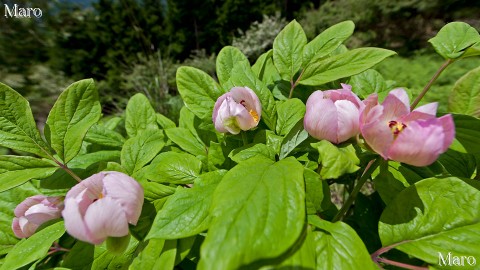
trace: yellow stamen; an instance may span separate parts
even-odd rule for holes
[[[259,121],[259,117],[256,111],[252,110],[249,110],[249,114],[254,118],[255,122],[258,122]]]

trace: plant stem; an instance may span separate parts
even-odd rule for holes
[[[377,258],[377,262],[382,262],[391,265],[404,268],[406,269],[417,270],[426,270],[430,269],[428,267],[424,267],[412,265],[395,261],[383,258]]]
[[[347,200],[339,211],[335,216],[331,222],[335,222],[342,219],[345,214],[351,206],[355,200],[362,187],[373,172],[378,166],[380,162],[379,163],[380,159],[379,158],[377,159],[371,160],[367,165],[364,171],[351,193]]]
[[[437,71],[427,84],[419,95],[411,105],[411,110],[412,110],[417,106],[420,101],[425,95],[428,91],[432,85],[440,75],[454,60],[450,59],[447,60],[447,61],[442,64],[442,65]]]
[[[244,147],[245,146],[248,144],[248,140],[247,138],[246,131],[241,131],[243,143]]]
[[[292,97],[294,88],[296,87],[301,78],[303,74],[303,70],[304,71],[303,69],[295,82],[293,82],[293,77],[291,82],[290,80],[291,85],[291,89],[290,90],[288,99],[292,99],[290,98]]]
[[[391,260],[379,257],[380,255],[389,251],[399,245],[409,242],[409,240],[405,240],[385,247],[383,247],[371,254],[371,259],[380,267],[382,266],[378,263],[380,262],[391,265],[404,268],[406,269],[417,270],[424,270],[428,269],[428,267],[424,267],[416,266]]]

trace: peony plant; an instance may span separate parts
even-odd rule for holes
[[[375,65],[396,52],[379,48],[347,48],[342,44],[354,31],[354,22],[346,21],[332,26],[309,42],[300,24],[293,20],[274,38],[273,47],[251,64],[239,49],[228,45],[218,53],[216,78],[194,67],[180,67],[176,75],[178,90],[185,104],[177,123],[156,112],[145,95],[137,94],[131,97],[122,116],[103,116],[93,80],[82,80],[71,85],[60,95],[48,116],[43,134],[38,130],[27,100],[10,87],[0,83],[0,145],[29,155],[0,155],[0,198],[2,234],[0,238],[0,269],[106,269],[364,269],[395,268],[416,269],[466,267],[471,270],[477,268],[480,218],[480,146],[480,105],[476,96],[480,89],[476,82],[480,69],[475,69],[460,78],[451,92],[448,112],[437,113],[437,103],[423,104],[422,100],[441,73],[461,59],[480,55],[480,34],[468,24],[457,22],[446,24],[430,42],[445,61],[420,93],[411,93],[402,82],[388,82],[375,70]]]

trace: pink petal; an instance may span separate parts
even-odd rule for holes
[[[389,93],[382,104],[384,108],[382,118],[387,121],[399,119],[400,117],[408,115],[410,112],[409,99],[407,94],[404,89],[399,88],[391,91]]]
[[[388,125],[388,123],[382,120],[378,120],[361,126],[361,132],[364,139],[369,146],[377,153],[381,155],[384,159],[388,159],[388,150],[394,139],[394,135]],[[382,108],[381,106],[377,106],[377,108]]]
[[[141,213],[142,208],[144,200],[144,192],[140,184],[134,179],[125,174],[117,172],[106,172],[106,177],[104,178],[105,192],[105,196],[113,199],[120,204],[122,209],[125,213],[129,223],[135,225],[137,222]]]
[[[219,132],[225,133],[230,131],[225,128],[224,123],[228,119],[232,117],[234,117],[230,115],[229,103],[225,100],[219,105],[218,109],[215,109],[214,120],[215,129]]]
[[[351,87],[350,85],[342,84],[343,89],[334,90],[330,90],[324,91],[324,96],[334,101],[343,100],[347,100],[351,102],[358,108],[362,108],[364,107],[364,103],[358,98],[358,96],[351,91]]]
[[[306,109],[306,113],[304,117],[304,127],[307,132],[313,137],[319,140],[325,139],[332,142],[336,142],[337,138],[338,122],[337,109],[333,101],[329,99],[319,99],[321,92],[317,91],[311,95],[307,101]]]
[[[25,235],[20,226],[20,219],[16,217],[15,217],[12,222],[12,229],[16,237],[21,238],[26,238],[30,236],[31,235]]]
[[[109,197],[105,197],[93,203],[88,209],[85,215],[84,220],[91,233],[94,240],[92,243],[98,244],[104,241],[108,236],[119,237],[124,236],[128,234],[128,222],[124,211],[119,202],[114,199]]]
[[[16,207],[14,211],[15,216],[17,217],[24,216],[25,212],[31,207],[34,205],[41,203],[46,197],[47,196],[41,195],[36,195],[27,198],[19,204]]]
[[[453,119],[450,113],[439,118],[438,119],[439,121],[443,127],[444,134],[445,134],[443,143],[442,152],[445,152],[451,144],[452,143],[455,136],[455,127]]]
[[[438,106],[438,102],[432,102],[419,107],[412,111],[415,112],[420,112],[431,115],[432,116],[436,116],[436,114]]]
[[[337,134],[337,138],[335,143],[343,142],[358,134],[359,132],[359,109],[353,103],[348,100],[339,100],[334,103],[337,110],[337,119],[338,123]]]
[[[73,187],[68,191],[66,195],[66,199],[69,198],[76,197],[85,190],[87,190],[86,194],[91,200],[97,199],[101,196],[103,185],[102,179],[104,178],[104,173],[100,172],[89,177],[82,181],[78,184]]]
[[[218,113],[221,106],[223,102],[226,98],[227,96],[231,96],[230,95],[229,93],[225,93],[218,98],[215,103],[214,108],[212,115],[212,119],[213,123],[216,123],[216,118],[218,117]]]
[[[372,122],[378,120],[377,118],[383,113],[383,107],[381,106],[377,106],[378,104],[378,95],[374,93],[374,94],[369,95],[365,100],[363,100],[364,105],[360,110],[360,127],[368,122]],[[377,113],[370,115],[370,113],[374,107],[379,108],[378,110],[377,108]]]
[[[247,87],[235,87],[230,90],[230,93],[235,101],[235,102],[240,104],[242,100],[245,101],[244,105],[246,106],[247,110],[254,110],[257,114],[260,120],[261,115],[262,107],[261,109],[261,104],[258,97],[255,93],[254,91]]]
[[[19,219],[18,217],[18,224],[19,228],[14,228],[14,232],[19,229],[22,233],[18,235],[18,237],[23,238],[29,237],[34,234],[39,225],[28,221],[29,220],[24,217],[20,217]],[[23,237],[19,237],[22,235],[23,235]]]
[[[56,207],[48,206],[42,204],[38,204],[31,207],[25,212],[25,216],[29,221],[38,225],[40,225],[47,221],[61,217],[61,211],[60,209]]]
[[[442,151],[442,143],[444,139],[443,127],[437,124],[438,123],[437,119],[433,119],[429,120],[423,121],[422,120],[410,122],[407,127],[403,129],[392,145],[388,153],[388,157],[393,160],[416,166],[428,166],[434,162]]]
[[[83,219],[83,217],[80,211],[79,205],[74,198],[67,198],[64,203],[65,207],[62,213],[63,218],[64,216],[65,227],[68,233],[72,236],[76,238],[85,242],[96,244],[101,244],[99,243],[103,242],[98,239],[93,238],[90,232]]]

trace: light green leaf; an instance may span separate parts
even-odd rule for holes
[[[260,155],[275,161],[275,151],[273,148],[266,145],[264,144],[258,143],[253,145],[251,145],[250,144],[248,148],[242,148],[236,149],[229,154],[230,158],[237,163],[241,162]]]
[[[106,244],[98,245],[95,246],[94,255],[93,261],[91,262],[91,266],[83,270],[113,270],[122,269],[131,262],[136,254],[137,246],[138,248],[139,242],[135,238],[131,237],[129,245],[124,253],[120,255],[116,255],[110,252],[106,248]]]
[[[91,126],[97,122],[101,116],[101,108],[96,88],[92,79],[87,79],[76,82],[69,86],[58,98],[48,116],[46,123],[46,136],[52,147],[63,161],[67,163],[79,153],[84,138]]]
[[[202,166],[201,161],[191,155],[186,153],[166,152],[160,154],[152,161],[146,174],[147,178],[156,182],[178,184],[191,184],[199,176]]]
[[[64,221],[60,221],[52,225],[51,225],[36,233],[27,239],[24,239],[17,244],[7,255],[4,263],[0,269],[3,270],[10,270],[19,268],[44,257],[47,253],[49,249],[53,242],[61,237],[65,232]]]
[[[144,195],[146,200],[152,201],[164,198],[171,195],[175,192],[175,188],[161,184],[160,184],[156,182],[144,181],[145,182],[140,182],[144,190]]]
[[[303,120],[299,120],[296,124],[287,135],[283,140],[282,143],[279,156],[279,159],[283,159],[289,155],[295,148],[308,138],[309,134],[304,129],[303,124]]]
[[[118,148],[122,148],[123,144],[125,140],[121,134],[115,131],[109,129],[101,125],[95,124],[88,131],[85,137],[85,141],[88,142],[98,144],[104,146]]]
[[[144,131],[135,137],[128,139],[125,143],[122,149],[121,154],[121,165],[125,168],[129,175],[131,175],[139,170],[154,158],[161,150],[165,144],[163,132],[157,129]]]
[[[276,133],[282,136],[287,135],[299,120],[303,119],[306,109],[305,104],[300,100],[296,98],[293,98],[280,103],[277,107],[277,116],[278,114],[276,129]]]
[[[222,144],[210,141],[210,145],[208,149],[208,156],[207,154],[209,169],[214,170],[215,170],[216,166],[220,166],[225,162],[225,158],[222,147]]]
[[[311,270],[316,269],[316,253],[315,240],[313,232],[309,229],[307,233],[306,237],[301,246],[296,252],[287,259],[283,261],[280,265],[273,269],[280,269],[285,270],[290,269]]]
[[[470,71],[466,74],[456,82],[454,87],[450,95],[448,106],[448,110],[454,113],[467,114],[475,117],[480,118],[480,67]]]
[[[24,156],[0,156],[0,192],[2,192],[15,187],[24,183],[32,179],[42,179],[50,176],[59,168],[50,162],[40,159],[32,157]]]
[[[120,161],[121,151],[117,150],[101,150],[103,151],[99,151],[76,156],[69,164],[69,167],[74,168],[87,169],[89,166],[98,162],[116,162]]]
[[[48,158],[51,153],[49,148],[42,138],[38,130],[29,105],[28,101],[14,90],[6,85],[0,83],[0,146],[27,152],[43,157]]]
[[[212,202],[212,197],[216,187],[225,174],[225,171],[216,171],[201,175],[198,181],[209,182],[198,187],[196,183],[192,188],[183,188],[179,187],[175,193],[168,199],[162,209],[158,212],[151,229],[146,239],[158,238],[165,239],[176,239],[183,238],[195,235],[207,229],[210,224],[211,218],[209,214],[209,210]]]
[[[348,77],[359,73],[372,67],[386,58],[395,54],[395,52],[389,50],[377,48],[359,48],[327,58],[317,62],[313,63],[306,67],[301,77],[300,84],[315,86],[324,84],[342,78]]]
[[[439,253],[446,257],[449,252],[456,256],[472,256],[480,259],[480,251],[477,247],[480,240],[480,207],[480,191],[464,181],[454,177],[448,178],[431,178],[422,180],[402,191],[391,204],[386,207],[380,219],[379,226],[379,233],[383,246],[398,244],[395,248],[438,267],[440,262]]]
[[[236,269],[242,266],[246,267],[262,259],[274,259],[286,252],[299,238],[305,225],[305,197],[302,165],[293,158],[288,158],[278,162],[262,157],[255,157],[242,162],[230,170],[224,177],[215,191],[211,212],[213,219],[201,249],[201,258],[197,269]]]
[[[319,141],[321,142],[311,144],[312,147],[317,149],[319,153],[319,158],[318,162],[321,163],[322,167],[320,173],[323,179],[334,179],[348,173],[352,173],[358,170],[360,161],[356,155],[355,149],[352,144],[342,145],[344,146],[335,146],[330,142],[326,140]]]
[[[354,270],[359,269],[377,269],[374,264],[363,242],[354,230],[345,223],[341,222],[332,223],[321,219],[317,216],[309,216],[308,219],[309,223],[319,229],[321,229],[313,232],[315,240],[317,269],[346,269],[346,270],[350,269]]]
[[[477,42],[476,44],[472,46],[465,50],[465,52],[462,56],[462,58],[464,58],[474,56],[479,56],[480,54],[480,42]]]
[[[273,55],[273,50],[271,49],[266,52],[262,54],[261,54],[252,67],[252,70],[259,79],[265,82],[267,82],[264,80],[265,70],[267,66],[267,62],[272,59]]]
[[[302,56],[304,47],[307,43],[307,39],[302,27],[296,20],[293,20],[281,31],[275,39],[273,45],[273,61],[282,78],[287,81],[292,81],[295,74],[299,71],[302,66],[303,56]]]
[[[369,95],[373,93],[378,93],[383,92],[388,90],[386,82],[383,77],[380,73],[373,69],[368,69],[368,70],[353,76],[350,78],[349,83],[352,87],[352,91],[360,97],[365,99]]]
[[[348,38],[352,35],[355,27],[354,23],[351,21],[345,21],[334,25],[325,30],[316,37],[305,46],[303,53],[303,58],[304,66],[308,66],[309,62],[315,62],[327,56],[331,53],[341,44]]]
[[[306,189],[306,198],[307,214],[316,214],[324,211],[331,207],[332,204],[330,198],[331,198],[330,191],[329,187],[327,182],[321,180],[319,175],[311,169],[305,168],[304,171],[304,177]]]
[[[465,149],[467,153],[476,154],[480,153],[480,119],[471,116],[458,114],[452,114],[454,120],[455,128],[455,137]]]
[[[206,155],[206,151],[207,147],[198,138],[198,137],[193,134],[187,129],[178,127],[179,128],[171,128],[164,131],[170,140],[171,140],[181,148],[186,151],[196,156],[199,155]]]
[[[131,138],[149,129],[158,129],[157,121],[157,117],[155,111],[151,105],[147,97],[141,93],[138,93],[131,97],[127,105],[125,115],[125,128],[129,137]]]
[[[165,241],[164,239],[151,239],[146,246],[138,255],[133,261],[129,268],[129,269],[134,270],[147,270],[162,269],[163,266],[159,265],[157,261],[161,254],[164,247]]]
[[[176,126],[175,122],[174,122],[165,116],[159,113],[156,114],[156,119],[159,126],[164,129],[172,128],[176,127]]]
[[[378,192],[381,198],[386,205],[390,204],[393,199],[403,190],[409,185],[405,177],[398,169],[399,164],[392,161],[382,161],[379,169],[379,173],[374,179],[375,190]]]
[[[230,46],[226,46],[222,48],[217,57],[216,66],[217,76],[221,85],[225,83],[230,79],[233,69],[236,65],[240,65],[249,66],[250,64],[246,57],[238,48]]]
[[[178,90],[186,106],[201,119],[211,119],[214,106],[217,99],[224,93],[220,86],[206,73],[198,69],[191,67],[181,66],[183,67],[178,68],[176,78]]]
[[[435,37],[431,38],[429,41],[437,52],[446,59],[455,59],[460,57],[464,54],[466,49],[467,49],[476,43],[480,42],[480,36],[476,29],[472,27],[466,23],[462,22],[451,22],[442,27]]]

